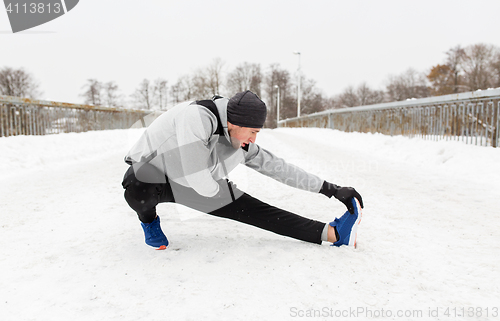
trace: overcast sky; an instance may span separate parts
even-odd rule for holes
[[[171,86],[181,75],[193,73],[197,68],[207,66],[216,56],[225,61],[226,73],[242,62],[260,63],[264,72],[271,63],[278,63],[293,74],[298,67],[298,57],[292,51],[301,51],[302,73],[317,81],[317,85],[328,97],[337,94],[350,85],[356,86],[365,80],[373,89],[382,89],[389,74],[399,74],[411,67],[419,71],[427,71],[434,65],[444,62],[447,50],[459,44],[465,46],[481,42],[500,46],[500,0],[451,1],[429,0],[410,1],[398,0],[342,0],[277,1],[269,0],[240,1],[138,0],[81,0],[75,8],[60,18],[24,32],[12,34],[5,8],[0,8],[0,67],[26,68],[39,81],[43,99],[77,103],[81,103],[82,87],[90,77],[102,82],[115,81],[124,95],[129,96],[144,78],[152,80],[161,77],[167,79]]]

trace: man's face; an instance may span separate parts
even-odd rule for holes
[[[257,135],[261,129],[259,128],[254,128],[242,127],[229,123],[228,130],[231,139],[234,148],[244,147],[250,143],[255,143]]]

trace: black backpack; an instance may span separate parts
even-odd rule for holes
[[[217,129],[214,134],[218,134],[220,136],[224,136],[224,130],[217,107],[214,101],[223,97],[215,95],[209,100],[199,100],[192,103],[190,104],[193,105],[199,105],[204,107],[211,111],[216,117],[217,121]]]

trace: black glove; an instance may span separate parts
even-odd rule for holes
[[[348,210],[352,214],[354,214],[354,207],[351,201],[353,197],[358,200],[362,208],[364,207],[361,195],[352,187],[343,187],[324,181],[321,190],[318,192],[325,195],[330,198],[333,196],[344,204],[345,204]]]

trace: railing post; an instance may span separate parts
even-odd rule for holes
[[[466,129],[465,122],[466,106],[465,102],[460,104],[460,113],[459,117],[460,121],[460,138],[459,140],[463,142],[464,141],[465,133],[465,127]]]
[[[495,114],[494,119],[496,119],[496,125],[494,131],[495,131],[494,136],[494,142],[492,143],[493,147],[498,148],[500,145],[499,141],[500,137],[500,132],[499,128],[500,124],[500,100],[496,103],[498,104]],[[493,121],[493,124],[495,124],[495,121]]]
[[[443,139],[447,141],[448,141],[448,135],[449,129],[448,131],[449,123],[449,110],[448,105],[444,105],[443,108],[444,125],[443,134],[444,135]]]
[[[478,105],[474,104],[472,106],[471,116],[472,114],[472,131],[471,144],[474,144],[474,139],[475,141],[475,145],[477,145],[477,129],[478,131],[477,124],[477,115],[476,117],[477,111],[477,106]]]
[[[478,108],[478,112],[477,119],[478,126],[481,126],[481,133],[479,136],[479,146],[483,146],[483,140],[485,135],[489,135],[485,131],[486,127],[484,126],[486,121],[486,119],[484,116],[484,102],[483,104],[482,102],[478,104],[478,107],[481,106],[481,109]]]
[[[450,134],[452,135],[451,139],[454,140],[456,140],[457,136],[457,108],[456,104],[452,104],[451,107],[451,118],[452,116],[451,125],[451,132]]]
[[[4,137],[5,136],[4,131],[4,127],[3,112],[4,108],[3,104],[0,104],[0,137]]]
[[[10,127],[10,131],[9,136],[13,136],[15,131],[14,128],[15,118],[15,107],[11,106],[13,107],[10,107],[9,117]]]

